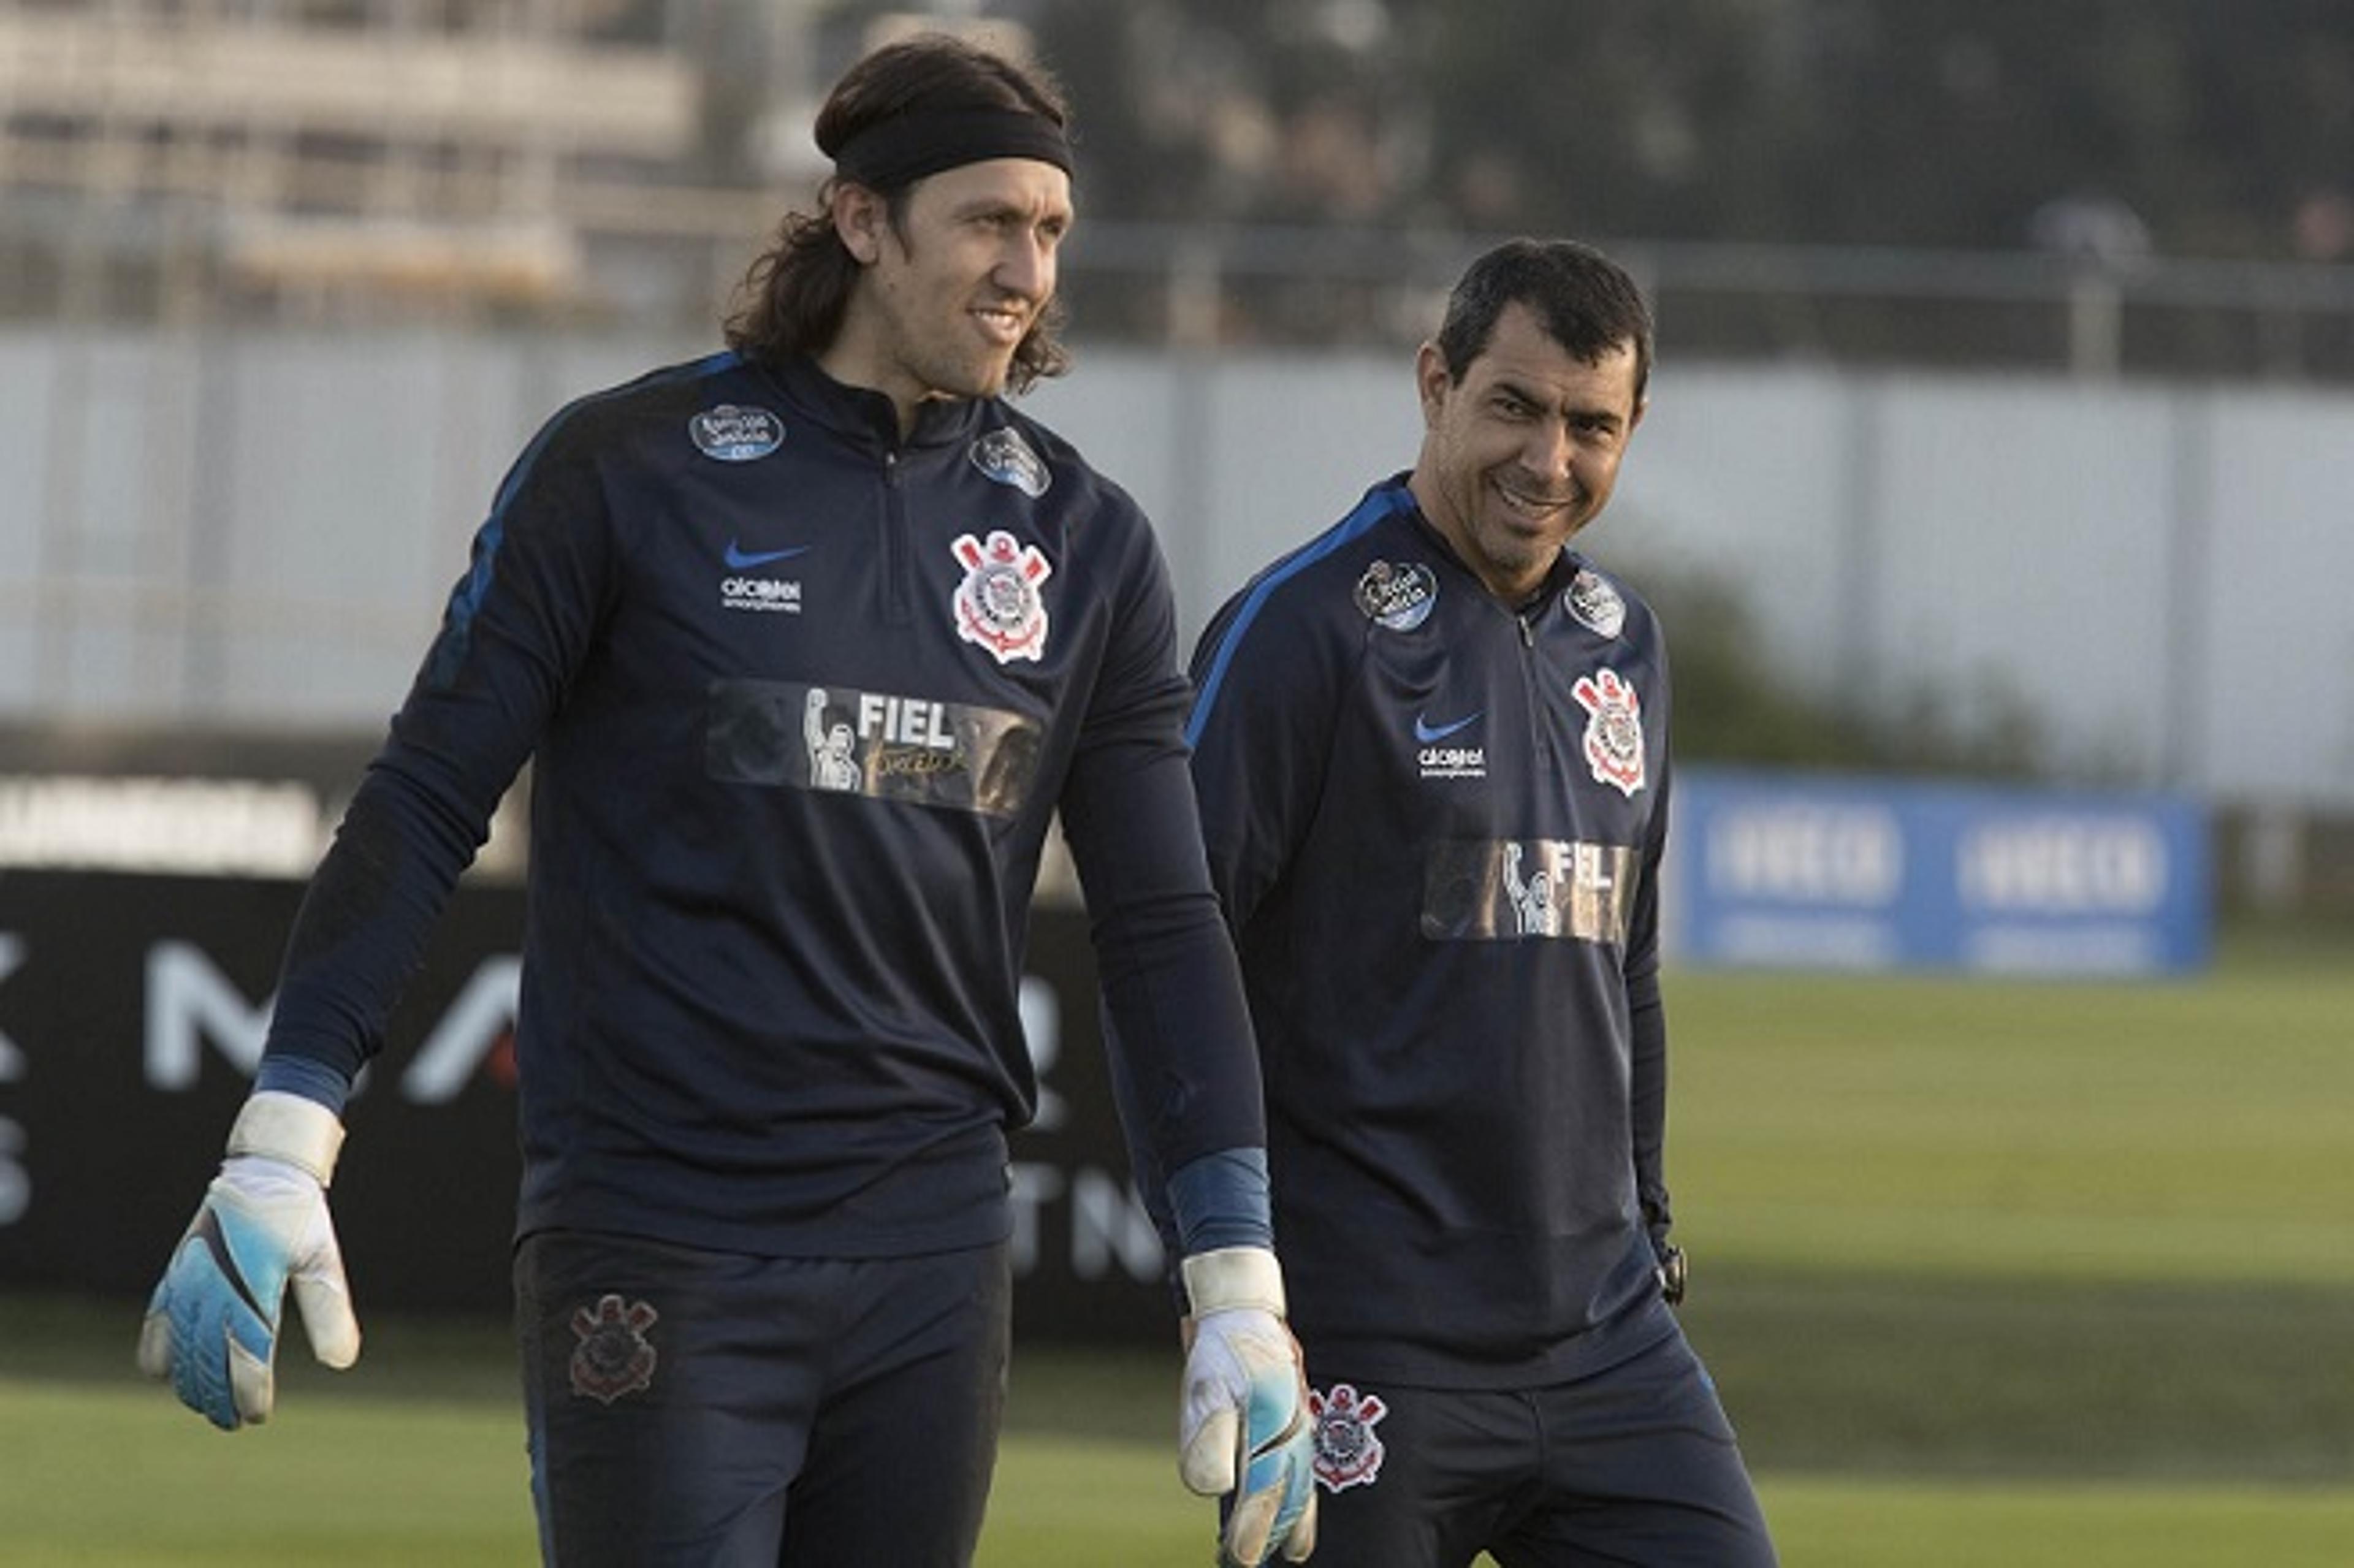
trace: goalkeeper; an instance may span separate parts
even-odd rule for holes
[[[1658,972],[1659,870],[1667,823],[1669,684],[1659,630],[1641,602],[1565,546],[1605,506],[1644,407],[1652,342],[1648,306],[1622,270],[1584,246],[1514,241],[1474,261],[1415,368],[1426,434],[1413,471],[1376,484],[1344,520],[1264,571],[1214,620],[1195,654],[1194,769],[1214,874],[1245,969],[1265,1077],[1276,1217],[1318,1417],[1319,1552],[1349,1568],[1465,1568],[1483,1549],[1508,1568],[1601,1563],[1755,1568],[1775,1560],[1765,1522],[1719,1399],[1669,1308],[1682,1287],[1662,1169],[1666,1044]]]
[[[269,1416],[282,1298],[292,1291],[320,1360],[348,1365],[360,1343],[327,1204],[347,1097],[439,913],[526,756],[535,759],[531,885],[516,1047],[524,1167],[513,1275],[542,1554],[561,1566],[968,1564],[980,1533],[1007,1379],[1011,1219],[1006,1139],[1037,1099],[1017,1011],[1023,932],[1051,816],[1058,810],[1085,886],[1121,1075],[1180,1238],[1189,1297],[1179,1467],[1195,1490],[1225,1497],[1223,1554],[1246,1565],[1307,1555],[1315,1532],[1302,1381],[1270,1235],[1260,1091],[1237,966],[1209,885],[1181,733],[1187,702],[1165,569],[1143,515],[1054,434],[1003,399],[1064,364],[1053,333],[1056,248],[1072,218],[1065,106],[1044,75],[937,35],[896,43],[853,65],[817,118],[833,176],[754,268],[726,353],[577,401],[540,431],[504,483],[424,665],[311,886],[290,941],[264,1059],[219,1171],[152,1300],[139,1359],[221,1428]]]

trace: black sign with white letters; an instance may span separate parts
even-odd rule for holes
[[[302,893],[300,882],[12,870],[0,874],[0,1288],[144,1297],[193,1211],[259,1059],[282,945]],[[519,886],[468,882],[444,915],[346,1118],[351,1128],[332,1200],[355,1298],[363,1310],[507,1312],[509,1246],[518,1172],[511,1031],[524,898]],[[1170,1343],[1174,1323],[1159,1243],[1129,1188],[1102,1053],[1091,951],[1082,911],[1043,907],[1033,923],[1022,1012],[1043,1088],[1038,1123],[1014,1140],[1016,1330],[1023,1339]]]

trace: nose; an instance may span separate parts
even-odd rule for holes
[[[1531,471],[1542,475],[1550,482],[1566,480],[1571,471],[1575,446],[1564,421],[1554,418],[1541,418],[1533,422],[1522,450],[1522,460]]]
[[[1032,301],[1044,300],[1052,291],[1055,281],[1055,239],[1032,228],[1020,228],[1010,238],[995,272],[996,281],[1009,291]]]

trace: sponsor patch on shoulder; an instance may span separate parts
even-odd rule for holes
[[[1310,1409],[1315,1426],[1314,1472],[1319,1484],[1334,1494],[1352,1486],[1372,1485],[1377,1478],[1386,1450],[1373,1428],[1388,1411],[1379,1395],[1361,1392],[1348,1383],[1335,1383],[1329,1392],[1309,1391]]]
[[[1418,563],[1397,565],[1377,558],[1366,569],[1354,588],[1354,600],[1363,613],[1380,625],[1394,630],[1411,630],[1421,625],[1434,609],[1439,583],[1429,568]]]
[[[1588,568],[1580,568],[1564,592],[1564,601],[1573,618],[1604,637],[1617,638],[1623,630],[1627,611],[1623,598],[1606,578]]]
[[[766,456],[779,449],[786,433],[780,418],[766,408],[722,404],[695,414],[688,422],[690,438],[700,451],[717,461],[748,462]]]
[[[573,1393],[610,1405],[622,1396],[650,1388],[658,1361],[657,1351],[645,1333],[660,1318],[655,1308],[642,1299],[626,1304],[619,1294],[601,1295],[593,1309],[586,1306],[574,1308],[570,1324],[578,1340],[568,1366]]]
[[[979,437],[968,450],[971,462],[992,481],[1014,488],[1034,498],[1043,496],[1051,484],[1051,471],[1017,430],[1003,427]]]

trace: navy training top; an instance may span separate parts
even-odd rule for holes
[[[1217,613],[1195,652],[1198,694],[1189,730],[1213,874],[1242,957],[1265,1076],[1277,1238],[1310,1372],[1444,1387],[1509,1387],[1559,1381],[1609,1364],[1670,1330],[1653,1271],[1670,1221],[1661,1168],[1666,1040],[1658,984],[1658,892],[1669,787],[1669,676],[1658,625],[1638,597],[1566,550],[1538,596],[1517,612],[1498,601],[1426,521],[1401,475],[1373,487],[1346,519],[1261,573]]]
[[[531,864],[516,1056],[524,1172],[518,1234],[567,1226],[769,1255],[893,1255],[984,1244],[1010,1234],[1005,1133],[1033,1115],[1037,1090],[1016,1007],[1028,909],[1050,819],[1057,809],[1087,896],[1107,1008],[1119,1023],[1119,1075],[1158,1171],[1264,1139],[1241,981],[1209,887],[1181,730],[1187,703],[1165,566],[1140,510],[1053,433],[998,399],[932,403],[903,442],[887,397],[835,383],[807,360],[769,366],[728,353],[659,372],[570,404],[536,434],[504,481],[429,653],[309,892],[291,939],[263,1069],[306,1059],[349,1078],[379,1046],[386,1017],[505,788],[534,758]]]

